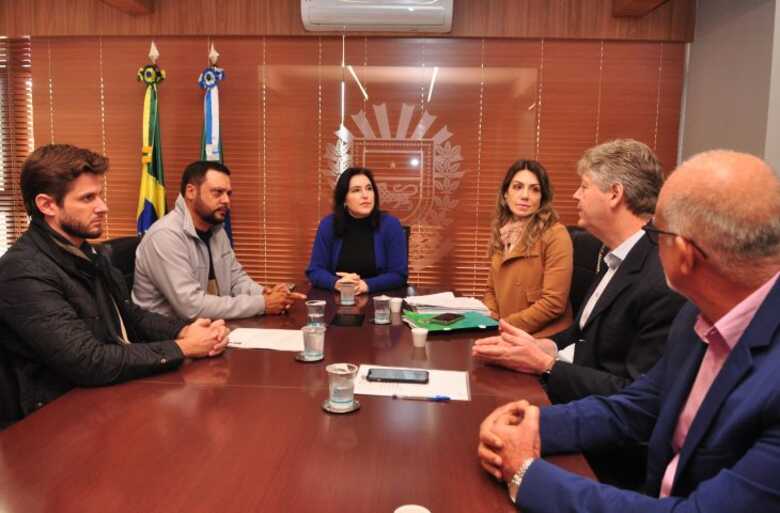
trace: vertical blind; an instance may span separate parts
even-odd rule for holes
[[[29,39],[5,39],[0,39],[0,133],[2,137],[0,141],[0,255],[2,255],[27,226],[27,220],[19,192],[19,172],[24,159],[33,147],[32,114],[31,48]]]
[[[333,186],[339,170],[349,163],[373,168],[378,178],[382,207],[411,227],[410,282],[479,296],[484,289],[488,266],[486,254],[498,186],[508,166],[518,158],[537,158],[549,169],[556,195],[555,204],[564,223],[574,224],[577,217],[572,195],[578,184],[575,163],[587,147],[617,137],[635,137],[654,148],[668,171],[675,165],[684,51],[683,44],[581,41],[419,38],[172,37],[155,39],[161,54],[158,63],[168,76],[158,89],[163,153],[169,208],[174,204],[183,167],[199,156],[203,96],[195,79],[206,65],[209,46],[214,42],[227,77],[220,84],[221,116],[225,163],[231,168],[234,193],[232,218],[237,256],[249,273],[260,282],[302,281],[317,223],[329,212]],[[131,37],[33,38],[32,45],[36,143],[72,143],[105,153],[112,164],[106,179],[106,196],[110,210],[105,238],[134,234],[139,179],[143,86],[134,79],[138,68],[146,63],[150,39]]]

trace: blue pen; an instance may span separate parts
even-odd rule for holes
[[[394,394],[392,397],[395,399],[413,400],[422,401],[441,402],[445,402],[450,401],[451,398],[448,396],[440,395],[428,396],[424,396],[404,395]]]

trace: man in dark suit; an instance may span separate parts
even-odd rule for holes
[[[723,513],[780,510],[780,381],[777,377],[780,355],[780,179],[765,163],[753,156],[725,151],[713,151],[693,157],[673,173],[661,192],[655,223],[644,228],[657,242],[668,284],[690,300],[673,322],[664,356],[652,370],[619,393],[608,397],[593,396],[566,404],[539,409],[522,400],[499,408],[482,423],[478,453],[483,467],[496,477],[508,481],[511,499],[524,511],[679,512],[717,511]],[[542,454],[590,450],[638,441],[650,444],[645,496],[579,478],[539,459]]]

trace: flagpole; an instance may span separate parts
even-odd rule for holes
[[[201,149],[200,156],[201,160],[223,163],[220,117],[219,84],[225,77],[224,70],[216,66],[219,56],[212,42],[208,56],[209,64],[198,77],[198,83],[204,91],[204,102],[203,106],[204,118],[201,140]],[[233,242],[232,225],[229,211],[223,224],[232,246]]]

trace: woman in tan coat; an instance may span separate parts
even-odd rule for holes
[[[495,318],[501,318],[537,337],[545,337],[566,329],[572,323],[572,310],[568,299],[573,268],[573,251],[571,239],[565,226],[558,222],[558,216],[552,206],[553,195],[547,172],[539,162],[532,160],[518,160],[508,169],[499,191],[489,251],[491,266],[484,301]]]

